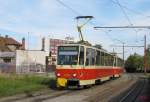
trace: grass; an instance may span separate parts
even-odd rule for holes
[[[55,79],[51,79],[47,77],[37,76],[28,76],[30,75],[26,76],[28,75],[24,76],[12,75],[0,75],[0,97],[9,96],[21,93],[29,93],[40,90],[47,89],[50,87],[55,85]]]

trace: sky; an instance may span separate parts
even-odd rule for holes
[[[149,26],[150,18],[150,0],[0,0],[0,35],[3,36],[7,35],[21,41],[22,37],[26,37],[26,45],[28,49],[41,49],[41,37],[63,39],[67,36],[74,37],[76,41],[79,40],[79,35],[76,28],[77,23],[75,17],[80,16],[93,16],[94,18],[82,29],[84,38],[86,40],[93,44],[102,44],[103,48],[111,52],[113,51],[113,48],[111,45],[122,45],[122,41],[127,45],[143,45],[143,41],[144,35],[147,35],[147,43],[150,43],[150,29],[100,29],[96,30],[92,27],[99,26],[127,26],[131,25],[144,26]],[[125,48],[125,53],[126,59],[130,54],[137,53],[143,55],[143,48]],[[117,53],[122,53],[122,48],[116,46],[114,49]],[[85,22],[84,20],[80,21],[81,24]],[[118,56],[122,56],[121,54]],[[63,4],[59,3],[62,2]]]

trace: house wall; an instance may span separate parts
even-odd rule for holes
[[[15,52],[0,52],[0,69],[1,73],[15,73],[16,71],[16,65],[15,54],[16,56]],[[5,62],[4,59],[10,59],[10,63],[9,61]]]
[[[46,66],[46,56],[48,56],[48,54],[44,51],[36,51],[32,50],[34,51],[21,50],[17,50],[16,53],[16,72],[19,73],[30,73],[34,72],[32,73],[37,72],[45,72]]]
[[[17,49],[15,45],[7,45],[8,48],[12,50],[10,51],[15,51]]]

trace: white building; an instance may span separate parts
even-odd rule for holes
[[[45,72],[46,70],[46,56],[48,56],[48,55],[45,51],[35,50],[17,50],[16,53],[16,73],[34,73],[39,72],[37,73],[41,72]]]

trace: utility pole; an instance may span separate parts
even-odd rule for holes
[[[144,37],[144,73],[148,72],[147,71],[147,59],[146,46],[146,34]]]
[[[123,64],[125,64],[124,52],[124,46],[125,48],[124,44],[126,43],[123,43]]]

